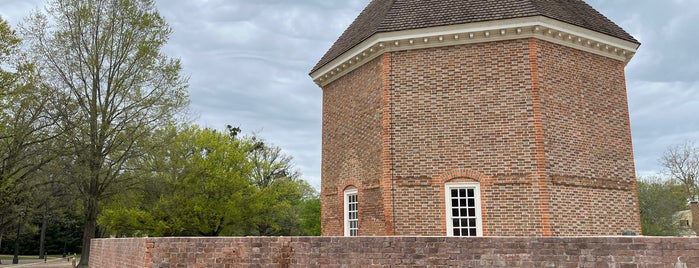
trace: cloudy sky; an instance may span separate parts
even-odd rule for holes
[[[320,187],[321,132],[321,91],[308,76],[309,71],[370,0],[197,0],[175,1],[158,0],[157,5],[174,30],[166,51],[169,55],[183,59],[185,74],[190,76],[191,107],[196,116],[195,121],[203,126],[221,129],[228,124],[240,126],[247,133],[256,133],[270,142],[281,147],[295,158],[297,166],[311,184]],[[627,68],[627,82],[637,171],[640,176],[661,172],[658,160],[667,146],[690,140],[699,140],[699,40],[699,0],[585,0],[590,4],[621,26],[643,43],[639,51]],[[15,27],[32,9],[43,8],[45,0],[0,0],[0,15]]]

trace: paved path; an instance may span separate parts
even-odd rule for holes
[[[41,260],[20,260],[20,264],[7,264],[12,262],[4,259],[0,267],[5,268],[15,267],[18,268],[22,267],[31,268],[36,268],[40,267],[45,268],[72,268],[71,262],[65,259],[60,258],[58,259],[50,259],[45,263]]]

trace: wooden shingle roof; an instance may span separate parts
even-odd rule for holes
[[[360,14],[319,61],[310,72],[314,72],[341,55],[377,33],[391,32],[424,28],[471,23],[538,16],[543,16],[631,42],[636,44],[640,44],[637,40],[620,27],[590,6],[582,0],[373,0]]]

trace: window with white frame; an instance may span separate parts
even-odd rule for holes
[[[445,185],[447,232],[447,236],[482,236],[482,221],[481,214],[480,187],[478,183],[450,183]]]
[[[345,211],[344,232],[345,236],[358,236],[359,227],[358,224],[358,192],[356,188],[352,188],[354,189],[349,189],[344,192],[344,213]]]

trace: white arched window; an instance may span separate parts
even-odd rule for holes
[[[446,209],[447,236],[482,236],[482,218],[481,213],[480,184],[475,183],[449,183],[445,184]]]
[[[359,228],[358,206],[359,202],[358,197],[358,190],[355,188],[344,190],[344,236],[358,236]]]

